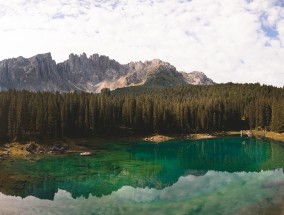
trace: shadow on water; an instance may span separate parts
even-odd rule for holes
[[[74,199],[81,196],[88,198],[90,194],[98,197],[109,195],[114,191],[118,190],[124,186],[130,186],[134,188],[153,188],[160,190],[173,185],[183,176],[187,176],[191,175],[196,177],[203,176],[209,171],[223,172],[227,173],[244,172],[258,172],[268,170],[282,169],[284,164],[284,149],[282,145],[266,139],[262,140],[242,138],[215,138],[217,139],[195,140],[175,140],[157,144],[145,142],[116,142],[110,143],[107,151],[102,151],[94,156],[84,157],[77,155],[66,155],[43,157],[30,161],[17,159],[1,161],[0,166],[1,171],[0,182],[0,192],[6,195],[19,196],[21,197],[34,196],[40,199],[48,199],[53,200],[55,195],[59,189],[68,191]]]

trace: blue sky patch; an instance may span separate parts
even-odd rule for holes
[[[268,20],[267,22],[267,18],[268,18],[266,14],[262,14],[260,17],[261,24],[261,28],[262,30],[265,34],[267,36],[274,39],[278,37],[279,34],[277,30],[275,25],[269,25]]]

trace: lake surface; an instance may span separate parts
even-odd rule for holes
[[[17,159],[11,159],[0,161],[0,214],[7,215],[19,214],[23,215],[44,214],[108,214],[203,214],[279,214],[284,213],[284,144],[266,139],[252,139],[236,137],[228,137],[215,139],[197,140],[175,140],[157,144],[148,142],[114,141],[101,144],[93,144],[94,156],[82,157],[77,154],[37,157],[33,157],[29,160]]]

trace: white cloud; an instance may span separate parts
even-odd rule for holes
[[[257,82],[279,86],[284,85],[284,19],[284,9],[278,1],[274,0],[251,1],[243,0],[194,0],[190,1],[166,0],[157,1],[143,0],[119,0],[99,0],[95,1],[87,0],[51,0],[47,1],[35,0],[0,0],[0,59],[22,55],[26,57],[45,52],[51,52],[56,61],[64,61],[71,52],[78,54],[84,52],[90,54],[97,53],[107,55],[123,63],[140,60],[147,60],[158,58],[170,62],[179,70],[188,71],[197,70],[202,71],[217,82]],[[277,37],[272,35],[277,33]]]

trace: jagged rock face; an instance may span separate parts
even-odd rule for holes
[[[194,71],[196,72],[188,72],[190,73],[185,72],[181,72],[182,76],[183,74],[184,79],[188,84],[199,85],[209,85],[216,84],[202,72],[198,72]]]
[[[123,65],[113,60],[106,56],[100,56],[97,54],[92,55],[88,58],[85,53],[78,55],[71,54],[68,60],[57,64],[52,58],[50,53],[45,54],[40,54],[27,59],[22,57],[4,60],[0,62],[0,90],[14,89],[21,90],[25,89],[32,91],[69,91],[80,90],[90,92],[99,92],[102,88],[107,87],[112,90],[118,88],[137,85],[158,86],[173,86],[185,84],[214,84],[214,82],[201,72],[184,73],[178,72],[175,67],[166,62],[156,59],[151,61],[139,62],[133,62]]]
[[[55,91],[64,88],[64,83],[58,73],[56,73],[56,63],[52,59],[50,53],[46,54],[38,55],[28,59],[21,57],[5,60],[0,62],[0,83],[1,89],[17,89],[21,90],[23,89],[35,91],[45,90],[48,91]]]
[[[215,84],[212,80],[207,77],[203,72],[194,71],[194,72],[187,73],[185,72],[181,72],[181,73],[183,76],[185,81],[190,84],[197,85],[211,85]]]
[[[110,84],[117,81],[120,77],[125,76],[126,72],[125,68],[116,61],[112,60],[105,56],[99,56],[97,53],[87,58],[86,54],[78,55],[71,54],[68,60],[61,63],[57,64],[57,69],[65,81],[69,84],[71,89],[76,90],[81,90],[85,91],[94,92],[98,91],[102,88],[97,84],[101,83],[106,82]]]

